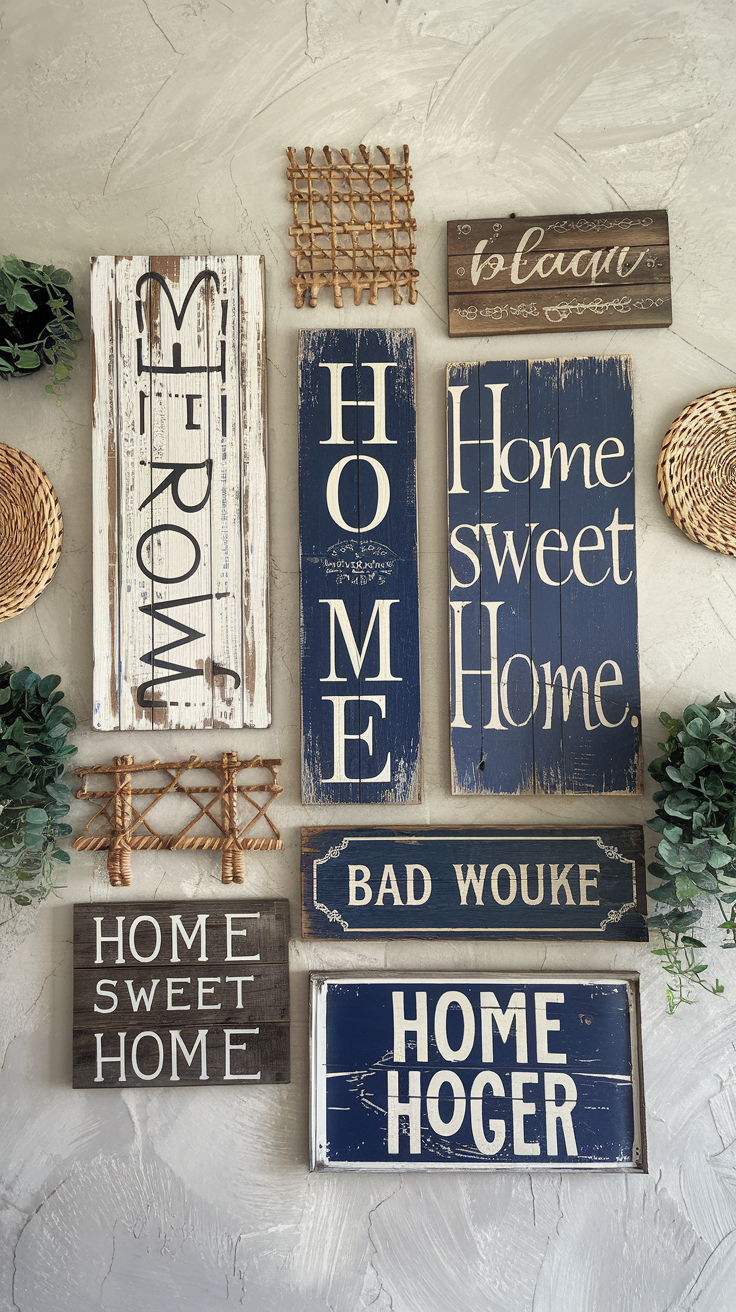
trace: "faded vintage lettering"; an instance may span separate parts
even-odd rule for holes
[[[417,801],[419,796],[419,686],[415,474],[414,341],[411,330],[338,330],[300,333],[300,487],[302,638],[302,789],[304,801]]]
[[[599,328],[623,325],[634,327],[663,327],[672,321],[668,225],[666,211],[579,216],[547,216],[448,223],[449,332],[451,336]]]
[[[647,1170],[638,1049],[638,993],[636,977],[559,975],[495,976],[430,975],[404,978],[387,973],[372,975],[316,975],[312,977],[312,1169],[422,1169],[543,1168],[556,1170],[606,1166],[617,1170]]]
[[[331,827],[302,829],[302,933],[305,938],[375,939],[380,938],[527,938],[647,940],[643,829],[639,826],[535,827],[525,826]]]
[[[289,1082],[288,901],[273,900],[237,902],[79,904],[74,909],[74,1088]]]
[[[92,317],[95,371],[94,436],[95,488],[95,726],[102,728],[182,728],[262,726],[268,725],[268,561],[264,385],[264,308],[260,257],[98,257],[92,264]]]
[[[448,368],[448,492],[450,543],[451,726],[454,792],[638,792],[640,727],[636,605],[633,421],[629,357],[596,357],[581,359],[453,365]]]

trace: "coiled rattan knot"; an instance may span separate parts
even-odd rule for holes
[[[35,602],[50,581],[60,559],[63,528],[61,511],[55,491],[45,472],[31,456],[6,444],[0,443],[0,620],[5,620],[21,613]]]
[[[723,388],[700,397],[687,406],[671,426],[664,438],[658,464],[658,490],[666,512],[688,537],[714,551],[736,556],[736,388]]]

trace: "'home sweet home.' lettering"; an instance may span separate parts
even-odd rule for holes
[[[633,461],[633,419],[629,357],[614,357],[458,365],[448,367],[448,411],[452,713],[450,718],[455,792],[640,792],[638,752],[640,731],[637,643]]]

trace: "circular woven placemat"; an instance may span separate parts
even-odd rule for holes
[[[694,541],[723,554],[736,555],[736,388],[723,388],[700,397],[685,408],[669,429],[663,441],[658,467],[658,490],[666,512],[686,535]]]
[[[50,581],[60,557],[63,531],[61,509],[54,489],[46,474],[34,459],[23,452],[0,442],[0,621],[20,614],[35,601]]]

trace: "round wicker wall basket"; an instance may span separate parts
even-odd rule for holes
[[[658,490],[666,512],[689,538],[717,552],[736,556],[736,388],[723,388],[700,397],[685,408],[664,437],[658,465]]]
[[[0,442],[0,621],[16,616],[33,604],[48,584],[58,564],[61,552],[63,526],[60,505],[53,487],[46,474],[34,459],[27,454]]]

